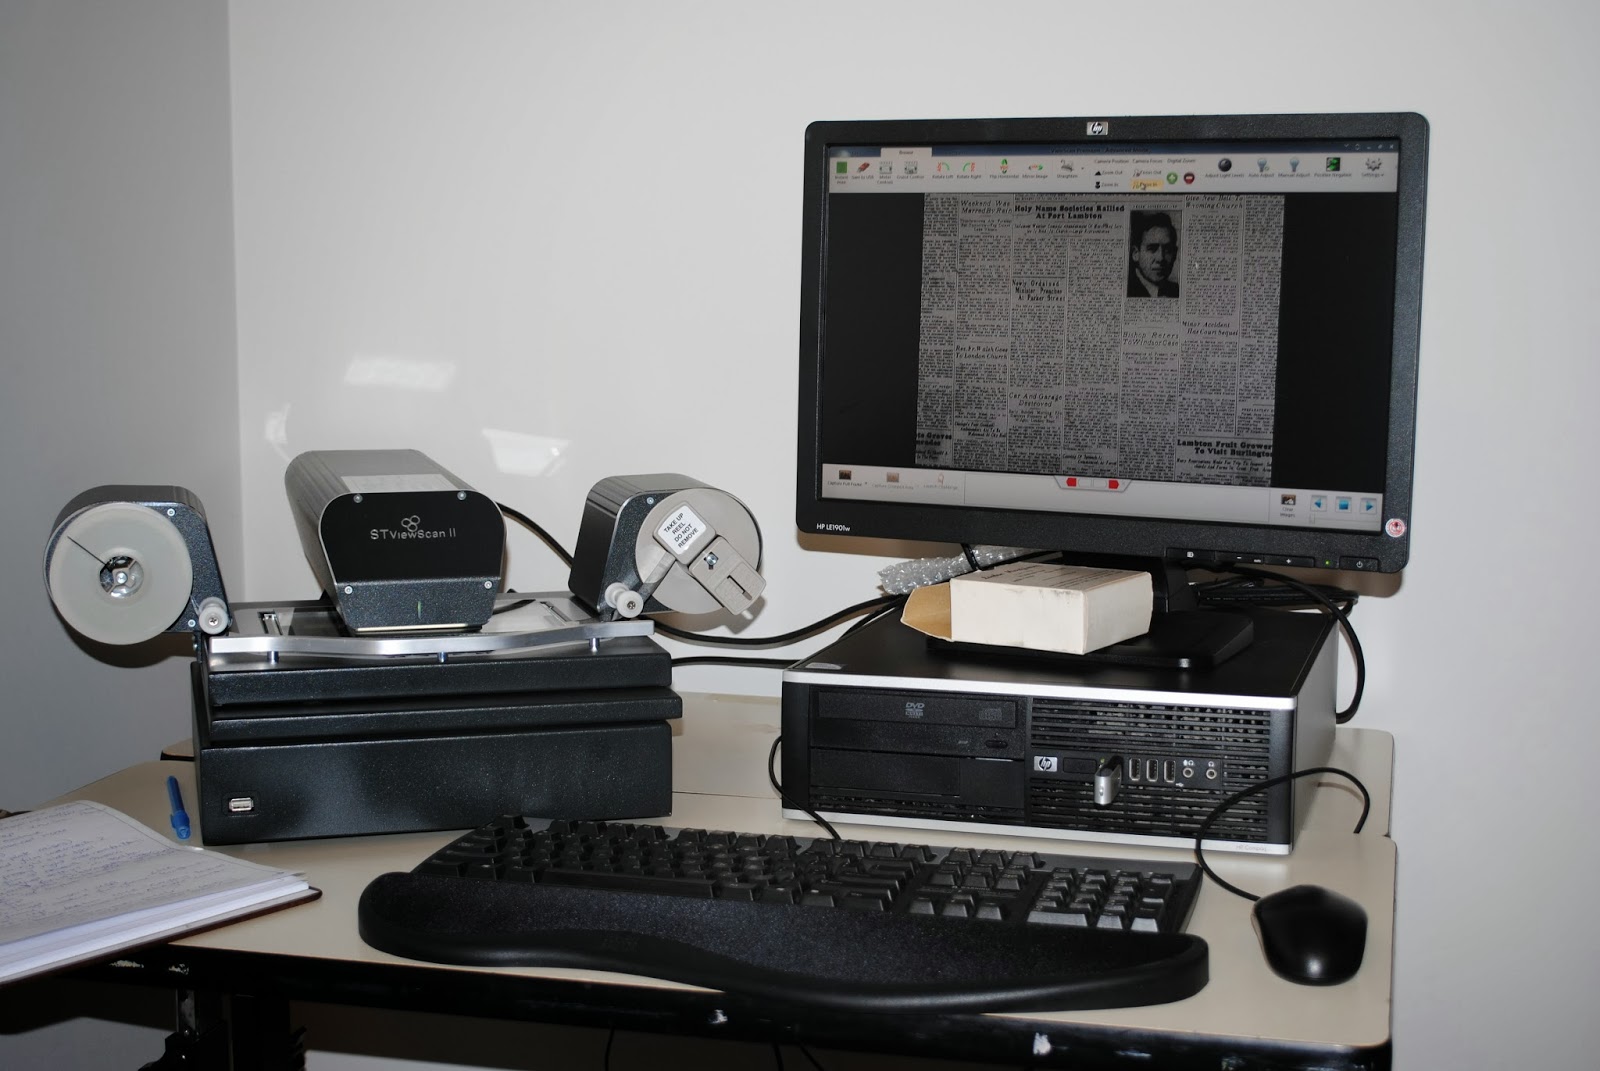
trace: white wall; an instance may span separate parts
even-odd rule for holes
[[[43,549],[58,510],[78,492],[107,483],[178,484],[192,489],[206,506],[229,587],[240,587],[241,543],[226,8],[184,0],[144,0],[139,6],[79,0],[0,0],[0,503],[0,807],[20,809],[157,754],[190,732],[186,647],[88,652],[70,640],[53,612],[43,584]],[[61,1008],[31,1009],[12,996],[0,1016],[0,1066],[127,1066],[131,1052],[159,1056],[161,1033],[150,1032],[138,1042],[100,1022],[30,1028],[38,1013],[58,1018]]]
[[[44,591],[43,550],[57,513],[71,497],[93,486],[120,482],[189,486],[206,506],[230,588],[240,586],[239,473],[226,10],[183,0],[124,5],[6,1],[0,4],[0,405],[0,606],[0,666],[4,666],[4,747],[0,747],[0,805],[22,806],[157,754],[162,744],[188,735],[187,658],[173,658],[132,672],[89,656],[67,638]],[[103,657],[149,661],[147,657],[108,649]]]
[[[1595,888],[1594,805],[1580,759],[1600,741],[1578,673],[1598,631],[1577,594],[1592,517],[1596,345],[1588,324],[1596,293],[1586,225],[1568,207],[1600,167],[1592,110],[1600,87],[1590,55],[1600,21],[1591,5],[1403,2],[1325,5],[1209,4],[883,3],[864,5],[415,3],[236,0],[231,6],[242,552],[224,559],[244,576],[235,598],[284,599],[314,594],[282,498],[283,464],[305,448],[420,447],[488,493],[545,521],[570,547],[586,488],[607,474],[678,469],[741,495],[765,527],[770,587],[751,634],[778,633],[873,593],[876,567],[895,547],[836,554],[800,542],[792,528],[802,132],[814,118],[1416,109],[1432,120],[1432,150],[1413,563],[1392,596],[1363,601],[1357,616],[1371,671],[1360,723],[1394,732],[1398,757],[1393,829],[1402,854],[1395,1005],[1397,1067],[1504,1067],[1532,1048],[1547,1068],[1586,1067],[1600,1031],[1590,1014],[1597,978],[1592,911],[1567,924],[1552,904]],[[537,542],[513,532],[510,583],[524,590],[562,587],[565,573]],[[770,671],[695,669],[679,677],[683,687],[774,692]],[[57,702],[96,708],[92,682],[72,679]],[[172,463],[142,440],[116,460]],[[89,122],[70,110],[44,109],[50,121]]]

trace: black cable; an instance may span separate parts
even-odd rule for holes
[[[775,637],[713,636],[678,628],[656,620],[655,631],[689,642],[749,647],[768,647],[781,646],[816,634],[844,619],[866,610],[881,607],[887,608],[905,602],[906,595],[889,595],[863,601],[835,613],[815,623]],[[503,503],[496,502],[500,511],[528,529],[539,538],[570,568],[574,565],[573,557],[551,534],[525,514]],[[970,548],[966,548],[969,559],[977,567]]]
[[[772,1047],[777,1071],[784,1071],[784,1061],[782,1056],[780,1044],[774,1040]]]
[[[1321,604],[1292,588],[1266,584],[1256,577],[1237,575],[1193,584],[1191,590],[1201,605],[1228,606],[1269,604],[1296,607],[1320,606]],[[1310,586],[1335,602],[1343,604],[1348,614],[1359,600],[1359,593],[1343,588],[1320,584]]]
[[[843,839],[833,826],[815,811],[791,799],[784,791],[777,777],[775,766],[775,758],[783,737],[779,735],[774,741],[769,753],[767,764],[769,780],[781,799],[792,807],[803,811],[826,830],[833,840]]]
[[[821,1064],[809,1050],[806,1046],[797,1044],[799,1050],[817,1071],[825,1071]]]
[[[719,636],[692,632],[656,621],[654,629],[669,636],[691,642],[746,647],[767,647],[782,646],[813,635],[849,617],[862,612],[903,602],[905,595],[889,595],[863,601],[836,612],[814,623],[777,636],[766,637]]]
[[[1274,572],[1243,566],[1224,566],[1222,570],[1247,577],[1275,581],[1294,589],[1311,599],[1321,608],[1332,614],[1341,627],[1350,647],[1355,669],[1355,678],[1351,700],[1345,710],[1335,714],[1337,724],[1347,723],[1355,716],[1363,696],[1366,672],[1363,650],[1346,610],[1339,607],[1335,601],[1316,587]]]
[[[971,544],[963,543],[960,546],[963,554],[972,572],[977,572],[982,571],[982,567],[977,557]]]
[[[729,655],[714,655],[673,658],[670,662],[674,668],[697,665],[726,665],[764,668],[785,669],[794,664],[795,659],[775,658],[747,658]]]
[[[1259,895],[1247,892],[1228,882],[1213,871],[1204,859],[1202,843],[1211,826],[1231,807],[1245,798],[1296,779],[1317,774],[1334,774],[1348,779],[1361,793],[1363,800],[1362,811],[1352,833],[1360,834],[1371,810],[1371,798],[1366,786],[1353,774],[1337,767],[1319,766],[1305,769],[1265,780],[1233,794],[1217,805],[1200,825],[1195,836],[1194,851],[1196,861],[1206,875],[1222,887],[1248,900],[1255,901],[1260,899]]]
[[[528,529],[545,543],[563,562],[570,569],[573,564],[573,557],[552,535],[526,515],[519,511],[502,503],[495,503],[500,511]]]
[[[840,634],[842,638],[862,629],[883,617],[896,612],[904,603],[908,596],[898,597],[892,602],[887,603],[880,609],[865,615],[848,627]]]
[[[610,1071],[612,1049],[616,1034],[616,1030],[613,1026],[608,1032],[608,1036],[604,1050],[603,1061],[603,1071]]]

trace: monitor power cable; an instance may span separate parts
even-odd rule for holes
[[[1335,714],[1336,724],[1344,724],[1353,719],[1360,706],[1364,692],[1366,669],[1363,649],[1349,617],[1358,598],[1355,593],[1306,583],[1275,572],[1244,566],[1228,566],[1221,570],[1257,582],[1281,585],[1303,596],[1306,601],[1299,604],[1314,606],[1330,614],[1337,622],[1349,646],[1355,670],[1353,689],[1348,706]],[[1287,605],[1275,588],[1239,588],[1226,582],[1221,585],[1197,585],[1196,593],[1202,602],[1211,605],[1225,605],[1266,601],[1276,602],[1280,607]]]

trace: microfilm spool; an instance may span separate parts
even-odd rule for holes
[[[193,582],[192,562],[183,536],[169,519],[149,507],[127,502],[109,502],[92,506],[72,516],[59,531],[45,572],[51,600],[66,623],[87,638],[109,644],[127,645],[150,639],[171,627],[187,609]]]
[[[663,552],[655,533],[665,524],[675,524],[675,539],[685,547],[691,545],[709,528],[723,537],[752,564],[760,560],[761,539],[754,518],[740,501],[726,492],[711,487],[697,487],[676,492],[662,499],[646,516],[636,537],[636,559],[642,573],[648,571],[645,565]],[[674,560],[670,570],[653,591],[654,599],[669,610],[689,614],[709,613],[721,608],[715,597]]]

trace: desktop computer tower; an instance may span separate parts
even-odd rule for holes
[[[1254,641],[1240,653],[1210,669],[1142,668],[1036,653],[945,648],[889,617],[845,636],[785,672],[782,690],[782,780],[788,817],[805,818],[803,806],[830,818],[947,831],[966,830],[1136,845],[1192,846],[1198,827],[1223,799],[1264,780],[1328,761],[1335,727],[1336,645],[1328,615],[1252,610]],[[1302,778],[1241,800],[1215,821],[1205,847],[1269,854],[1288,854],[1315,786]]]

